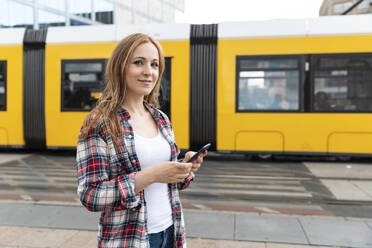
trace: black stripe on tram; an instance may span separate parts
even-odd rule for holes
[[[26,145],[27,148],[36,149],[46,149],[45,119],[45,44],[47,32],[47,29],[39,30],[26,29],[23,42],[23,132]]]
[[[210,150],[216,150],[216,110],[217,78],[217,46],[218,24],[211,24],[209,25],[191,25],[190,42],[190,126],[190,135],[189,137],[191,150],[196,150],[208,143],[212,143]]]

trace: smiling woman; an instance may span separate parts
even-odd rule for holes
[[[162,49],[158,42],[146,34],[135,33],[121,40],[115,48],[106,66],[107,84],[96,106],[86,118],[78,138],[77,155],[78,191],[82,204],[90,211],[98,211],[102,212],[99,225],[98,242],[98,247],[136,247],[157,248],[186,247],[184,220],[178,191],[187,188],[194,176],[193,172],[197,171],[206,153],[201,154],[196,160],[191,163],[185,162],[196,153],[188,151],[183,162],[177,162],[178,150],[171,125],[167,116],[157,108],[160,83],[165,63]]]

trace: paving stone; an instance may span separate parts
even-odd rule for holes
[[[252,242],[240,241],[232,241],[222,240],[218,240],[217,243],[216,248],[265,248],[265,243]]]
[[[30,226],[71,229],[86,230],[97,230],[99,213],[90,212],[86,210],[81,206],[63,206],[41,205],[8,203],[10,204],[0,204],[0,225],[11,225]]]
[[[187,241],[187,247],[192,248],[216,248],[216,240],[207,239],[193,238],[188,238]]]
[[[329,179],[325,180],[321,180],[322,184],[324,184],[332,193],[338,200],[358,200],[371,201],[372,197],[368,195],[362,190],[358,187],[354,185],[352,181],[329,180],[327,180]]]
[[[97,245],[97,232],[91,231],[79,231],[68,240],[62,244],[59,248],[89,248],[96,247]]]
[[[267,243],[266,246],[266,248],[312,248],[310,247],[317,248],[329,248],[329,246],[320,246],[304,245],[297,245],[281,243],[282,244],[276,243]],[[332,247],[335,248],[337,247]]]
[[[367,221],[367,224],[372,231],[372,221]]]
[[[188,238],[187,241],[187,247],[192,248],[265,248],[265,243],[252,242],[242,241],[221,240],[204,239],[196,238],[195,238]]]
[[[353,185],[354,185],[359,188],[372,199],[372,181],[351,181]]]
[[[339,219],[327,219],[303,217],[299,218],[302,225],[311,244],[318,245],[327,245],[353,247],[372,247],[372,231],[365,222],[345,220]]]
[[[252,216],[248,218],[237,218],[236,223],[236,239],[239,240],[263,241],[278,242],[285,242],[303,244],[308,244],[307,240],[297,219],[292,217],[284,216],[286,217],[281,216],[268,215],[264,216]]]
[[[19,246],[36,247],[40,248],[55,247],[59,247],[73,236],[78,231],[72,230],[65,230],[49,229],[37,228],[33,228],[32,230],[25,233],[19,236],[15,241],[10,244],[12,245]]]
[[[368,179],[372,178],[372,171],[370,168],[370,164],[345,163],[337,163],[317,162],[303,162],[306,166],[312,173],[314,175],[318,177],[347,178],[368,178]]]
[[[23,228],[8,226],[0,226],[0,245],[8,245],[16,241],[20,236],[25,234],[27,231],[27,229],[31,229],[30,230],[32,229],[30,228],[23,227]]]
[[[211,238],[233,240],[234,238],[234,221],[235,217],[234,214],[221,212],[217,213],[193,211],[189,210],[190,211],[185,211],[185,221],[187,236],[192,237]]]

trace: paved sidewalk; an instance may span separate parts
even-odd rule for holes
[[[78,230],[58,229],[46,228],[24,227],[4,226],[0,226],[0,248],[9,248],[13,247],[22,248],[92,248],[96,247],[96,237],[97,235],[95,231],[84,231]],[[275,243],[239,241],[221,240],[194,238],[188,238],[188,248],[312,248],[310,247],[319,248],[324,248],[328,246],[325,246],[296,245]]]
[[[292,247],[288,244],[299,245],[311,245],[368,248],[372,247],[372,219],[363,219],[336,217],[282,215],[235,212],[190,210],[186,209],[185,213],[186,227],[189,238],[200,238],[204,240],[190,240],[190,247],[221,247],[220,243],[233,245],[229,247],[275,247],[271,243],[281,243],[286,245],[278,247]],[[0,202],[0,226],[4,226],[0,231],[0,245],[12,247],[73,247],[71,246],[63,246],[65,242],[78,242],[82,239],[94,248],[99,213],[88,212],[83,207],[17,203],[11,202]],[[15,229],[8,235],[6,230],[10,226],[19,226]],[[88,235],[88,239],[78,237]],[[72,238],[77,235],[76,240]],[[52,242],[59,242],[58,245]]]

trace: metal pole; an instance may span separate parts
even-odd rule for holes
[[[96,13],[95,9],[95,5],[94,0],[91,0],[91,19],[92,21],[96,21],[96,20],[95,11]]]
[[[37,0],[33,0],[33,7],[34,19],[33,28],[34,30],[38,30],[39,28],[38,12],[37,4]]]
[[[65,0],[65,14],[66,22],[66,26],[70,26],[71,24],[69,16],[69,7],[68,0]]]

